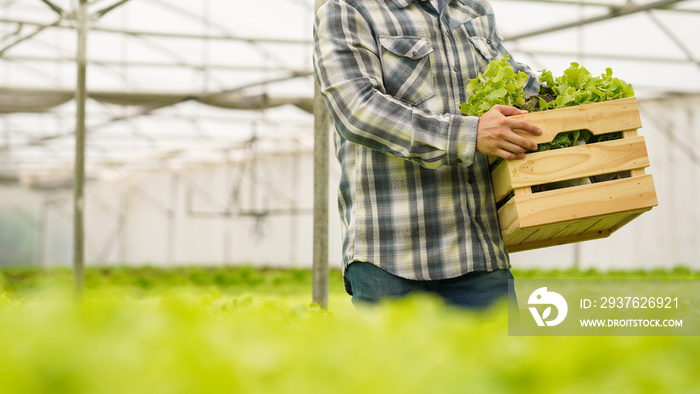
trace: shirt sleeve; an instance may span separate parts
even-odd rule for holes
[[[314,24],[314,74],[339,134],[347,140],[387,154],[411,161],[427,168],[437,168],[444,165],[471,165],[474,161],[478,118],[452,114],[440,114],[416,107],[387,94],[383,84],[382,67],[379,51],[370,25],[360,12],[344,1],[330,0],[319,9]]]

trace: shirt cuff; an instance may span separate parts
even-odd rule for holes
[[[450,114],[450,118],[448,130],[447,163],[450,165],[458,165],[469,166],[473,164],[476,150],[476,139],[478,127],[479,117]]]

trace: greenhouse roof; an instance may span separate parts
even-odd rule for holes
[[[309,152],[313,144],[311,39],[314,9],[313,0],[267,0],[261,3],[220,0],[187,1],[183,0],[90,0],[87,45],[87,178],[102,179],[128,176],[133,171],[167,170],[249,157],[253,154]],[[557,73],[575,60],[597,75],[610,66],[617,76],[633,84],[639,99],[700,93],[700,42],[696,38],[700,16],[700,1],[636,1],[492,0],[500,32],[515,58],[537,70],[546,69]],[[75,145],[76,105],[73,99],[77,78],[77,0],[0,0],[0,166],[3,182],[14,177],[25,186],[50,187],[71,184]],[[265,6],[264,14],[253,7],[259,3]]]

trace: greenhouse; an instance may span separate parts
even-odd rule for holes
[[[507,338],[506,316],[498,312],[474,316],[422,297],[390,304],[379,311],[357,317],[341,280],[343,242],[337,202],[341,174],[326,109],[316,90],[312,56],[315,12],[323,0],[269,0],[254,2],[218,0],[0,0],[0,339],[0,346],[11,349],[0,358],[0,392],[18,392],[124,393],[134,381],[133,392],[425,392],[434,377],[438,392],[462,392],[468,389],[460,374],[473,381],[472,392],[540,391],[579,392],[614,389],[623,392],[690,392],[698,373],[696,340],[668,337],[526,338]],[[603,238],[510,253],[513,270],[525,278],[696,280],[700,277],[700,65],[700,0],[490,0],[502,41],[517,62],[558,74],[575,62],[598,76],[610,70],[634,88],[649,164],[644,173],[652,176],[658,204]],[[50,303],[56,293],[69,299],[76,280],[88,303],[83,306]],[[337,379],[354,379],[344,368],[371,357],[377,358],[356,368],[363,377],[344,387]],[[32,339],[45,359],[9,341],[25,335]],[[579,359],[560,363],[543,355],[566,348]],[[487,348],[505,336],[509,344],[501,350],[507,362]],[[42,330],[54,324],[66,343],[53,342]],[[93,364],[94,348],[106,353],[104,365]],[[549,368],[560,373],[546,384],[540,374]],[[75,356],[57,368],[62,353],[74,351]],[[590,381],[576,373],[582,368],[590,371]],[[379,354],[360,347],[361,343],[380,350]],[[351,332],[362,332],[357,339],[346,339]],[[407,4],[410,0],[376,0]]]

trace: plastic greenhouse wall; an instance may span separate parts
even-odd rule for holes
[[[90,182],[86,187],[86,260],[89,265],[173,265],[196,264],[202,265],[243,264],[282,267],[310,267],[312,259],[312,201],[313,163],[311,151],[292,154],[259,155],[253,162],[234,162],[169,172],[149,172],[115,181]],[[640,101],[643,128],[639,132],[646,140],[652,166],[646,171],[654,176],[659,205],[605,239],[511,254],[514,267],[625,269],[669,268],[679,265],[700,269],[700,157],[692,148],[700,143],[700,95],[668,99]],[[38,192],[0,184],[0,265],[69,265],[72,258],[72,192],[68,190]],[[331,266],[339,267],[341,244],[336,198],[339,171],[337,162],[331,153],[329,257]]]

